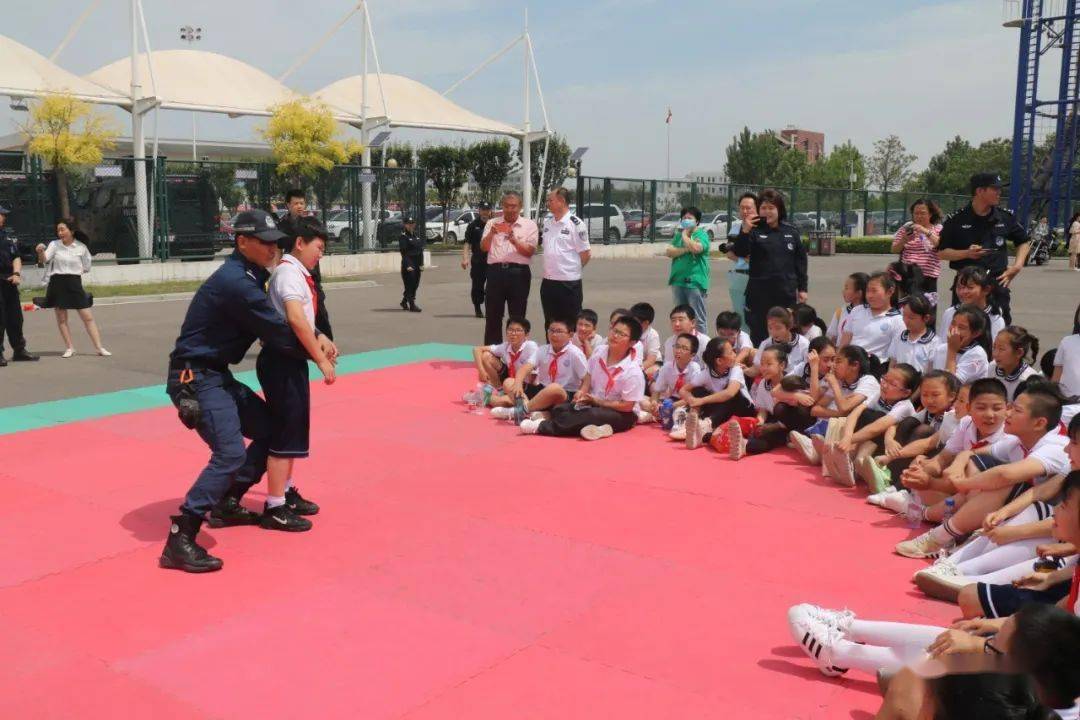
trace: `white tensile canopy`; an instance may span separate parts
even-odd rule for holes
[[[368,74],[366,86],[372,96],[368,101],[368,124],[385,124],[389,126],[504,135],[520,137],[524,131],[511,125],[476,114],[462,107],[431,88],[409,78],[397,74]],[[339,80],[315,92],[313,96],[332,106],[340,108],[359,119],[363,113],[365,83],[362,75],[353,75]]]
[[[42,55],[10,38],[0,35],[0,94],[16,98],[40,97],[52,93],[68,93],[81,100],[93,103],[130,106],[130,97],[128,93],[107,88],[65,70]]]

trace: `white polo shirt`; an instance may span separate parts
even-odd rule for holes
[[[674,363],[674,344],[677,337],[673,335],[666,340],[663,347],[663,360],[664,364]],[[709,336],[695,330],[693,331],[699,342],[699,346],[696,355],[696,359],[704,365],[703,354],[705,347],[710,340]]]
[[[910,332],[906,329],[894,338],[885,355],[895,364],[904,363],[911,365],[920,372],[925,372],[933,359],[933,355],[940,341],[935,331],[928,327],[918,339],[910,339]]]
[[[901,400],[891,405],[885,402],[880,395],[872,404],[868,405],[869,409],[885,413],[888,417],[892,418],[896,424],[908,417],[912,417],[916,415],[916,411],[912,402],[908,399]]]
[[[678,391],[685,385],[694,385],[694,379],[701,370],[701,366],[692,358],[683,370],[679,370],[675,363],[667,364],[662,366],[653,384],[653,389],[662,397],[673,397],[678,395]]]
[[[787,363],[786,375],[801,375],[807,360],[809,349],[809,341],[803,336],[793,332],[793,341],[787,344]],[[754,358],[754,367],[760,367],[763,352],[773,346],[785,347],[780,343],[775,342],[770,336],[760,343]]]
[[[488,349],[493,355],[501,360],[507,369],[509,377],[515,377],[518,370],[525,364],[535,364],[538,347],[536,342],[531,340],[525,340],[518,349],[514,350],[508,342],[490,345]]]
[[[314,329],[315,325],[314,295],[311,287],[308,283],[310,273],[297,258],[290,254],[284,254],[281,262],[272,272],[268,285],[268,293],[272,304],[283,317],[287,317],[285,309],[285,301],[298,301],[302,303],[305,316],[310,326]]]
[[[639,368],[643,367],[645,355],[645,347],[642,341],[638,340],[630,347],[629,357]],[[593,354],[607,352],[607,340],[603,339],[593,350]]]
[[[643,345],[646,358],[650,355],[654,356],[654,360],[658,362],[662,361],[662,345],[659,333],[651,326],[643,332],[640,341]]]
[[[772,395],[772,390],[774,386],[769,380],[762,379],[755,383],[750,392],[752,402],[759,411],[763,411],[767,413],[771,413],[775,406],[775,400]]]
[[[1080,395],[1080,334],[1072,334],[1062,339],[1058,346],[1054,361],[1054,366],[1062,368],[1060,383],[1066,395],[1071,396]]]
[[[712,370],[702,369],[692,378],[691,383],[694,387],[704,387],[710,394],[724,391],[733,381],[740,384],[740,393],[746,400],[751,400],[750,389],[747,385],[747,381],[742,367],[738,365],[733,365],[724,376],[717,376]]]
[[[950,438],[956,433],[963,418],[957,418],[955,411],[950,409],[943,416],[937,429],[939,446],[944,447]],[[933,428],[933,421],[931,425]]]
[[[998,379],[1006,386],[1008,400],[1011,402],[1015,399],[1017,387],[1024,381],[1032,376],[1038,376],[1039,372],[1025,363],[1021,363],[1019,367],[1012,373],[1007,373],[998,367],[995,361],[991,361],[988,367],[986,377]]]
[[[1009,434],[990,445],[990,454],[1000,461],[1012,463],[1028,458],[1037,459],[1044,467],[1044,474],[1031,479],[1032,483],[1037,485],[1056,475],[1067,475],[1070,471],[1070,462],[1065,450],[1069,438],[1055,429],[1041,437],[1031,449],[1024,448],[1018,437]]]
[[[841,390],[842,396],[846,398],[851,395],[858,394],[864,397],[863,405],[870,407],[877,403],[880,395],[880,382],[870,374],[864,374],[852,385],[849,386],[841,382]],[[835,399],[831,402],[831,407],[835,409]]]
[[[980,345],[972,344],[960,350],[957,354],[955,375],[963,385],[985,377],[989,366],[986,352]],[[940,342],[935,349],[928,370],[946,370],[948,347],[946,342]]]
[[[590,357],[594,353],[599,345],[604,343],[605,339],[598,333],[594,333],[588,340]],[[584,351],[584,346],[576,332],[575,332],[571,339],[571,343],[580,349]]]
[[[611,401],[631,401],[636,403],[643,399],[645,392],[645,378],[638,365],[627,355],[616,365],[608,367],[606,353],[595,353],[589,360],[588,369],[590,380],[590,394]]]
[[[561,220],[553,217],[546,218],[543,223],[542,240],[544,271],[543,278],[548,280],[567,281],[582,280],[582,265],[580,253],[590,250],[588,225],[568,211]]]
[[[852,309],[845,330],[852,335],[851,344],[859,346],[871,354],[879,358],[885,358],[894,339],[906,330],[900,310],[891,307],[883,313],[875,314],[868,305],[859,305]]]
[[[836,342],[848,328],[848,322],[851,311],[856,307],[853,303],[840,308],[834,314],[826,331],[826,335]]]
[[[1003,317],[999,314],[989,311],[985,311],[990,321],[991,343],[995,339],[998,333],[1006,327]],[[959,305],[954,305],[944,309],[941,327],[947,332],[957,311]]]
[[[568,392],[576,392],[580,387],[581,381],[587,371],[588,362],[581,349],[569,342],[557,354],[551,344],[546,344],[538,348],[535,356],[536,378],[538,384],[546,386],[556,382]],[[554,377],[551,372],[553,361],[555,365],[555,372]]]
[[[970,415],[962,418],[955,430],[950,435],[944,449],[954,455],[964,451],[986,446],[990,446],[1006,437],[1003,423],[986,437],[981,438],[977,437],[977,429]]]

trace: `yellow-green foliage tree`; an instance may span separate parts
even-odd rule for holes
[[[68,193],[67,175],[72,169],[99,164],[102,160],[104,151],[115,147],[117,131],[112,119],[98,112],[88,104],[67,94],[54,94],[33,103],[28,123],[23,129],[28,139],[28,150],[30,154],[40,157],[54,172],[61,216],[67,217],[71,215]]]
[[[343,138],[329,108],[325,104],[306,98],[277,105],[266,126],[260,132],[271,148],[278,174],[288,178],[294,184],[299,185],[333,169],[335,165],[343,164],[363,149],[356,141]]]

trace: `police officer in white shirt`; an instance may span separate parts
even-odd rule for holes
[[[564,187],[557,187],[548,194],[547,203],[551,216],[544,220],[542,236],[544,271],[540,294],[546,324],[555,319],[573,321],[582,308],[583,297],[582,280],[582,269],[589,262],[591,255],[588,225],[569,211],[570,192]]]

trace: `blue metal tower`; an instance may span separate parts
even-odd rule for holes
[[[1004,5],[1011,16],[1005,23],[1006,27],[1020,28],[1009,205],[1025,228],[1032,218],[1047,214],[1051,227],[1063,227],[1073,207],[1074,172],[1077,168],[1080,91],[1080,0],[1015,0]],[[1060,51],[1056,92],[1051,98],[1040,94],[1040,71],[1051,77],[1055,68],[1051,58],[1045,56],[1051,49]]]

